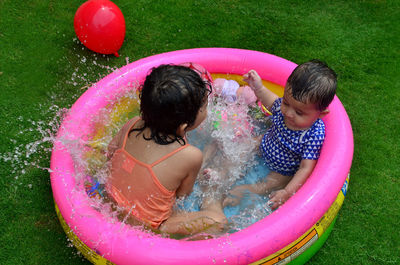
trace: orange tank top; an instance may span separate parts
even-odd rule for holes
[[[147,164],[138,160],[125,150],[126,142],[130,129],[136,124],[137,120],[131,127],[126,134],[121,148],[115,151],[111,159],[111,176],[106,188],[108,192],[118,205],[122,207],[137,219],[149,225],[154,228],[158,228],[162,222],[170,217],[176,197],[175,191],[170,191],[162,185],[156,176],[152,168],[156,165],[190,145],[186,144],[168,154],[151,164]]]

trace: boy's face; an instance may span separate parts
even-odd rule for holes
[[[284,119],[285,124],[289,129],[294,130],[302,130],[310,128],[317,119],[321,118],[327,114],[328,110],[321,111],[317,108],[316,104],[310,103],[303,103],[294,99],[292,95],[291,90],[285,87],[284,94],[282,102],[281,109]]]

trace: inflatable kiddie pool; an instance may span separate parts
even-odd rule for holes
[[[336,96],[329,107],[331,113],[323,119],[326,125],[326,138],[317,164],[312,174],[302,188],[281,207],[265,218],[238,232],[217,238],[198,241],[186,241],[159,237],[116,221],[112,222],[106,217],[92,207],[82,183],[77,183],[75,176],[80,169],[74,163],[72,156],[64,145],[65,139],[72,141],[84,141],[93,134],[94,126],[92,120],[104,107],[109,105],[129,89],[133,89],[132,82],[142,82],[151,68],[163,64],[179,64],[185,62],[194,62],[202,65],[214,75],[227,74],[233,77],[244,74],[251,69],[255,69],[263,79],[283,87],[288,77],[297,64],[270,54],[248,50],[221,48],[202,48],[170,52],[148,57],[129,64],[105,77],[85,92],[72,107],[60,127],[51,157],[51,182],[57,213],[63,227],[71,241],[86,258],[95,264],[248,264],[274,264],[280,262],[304,263],[318,250],[325,241],[333,226],[347,190],[348,178],[353,152],[353,139],[351,126],[346,111]]]

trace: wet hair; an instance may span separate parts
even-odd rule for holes
[[[152,69],[150,74],[148,74],[140,91],[140,109],[141,117],[144,122],[143,127],[130,130],[129,134],[134,131],[139,131],[138,135],[149,127],[151,136],[147,137],[143,134],[145,140],[154,140],[157,144],[166,145],[178,141],[181,145],[185,144],[185,140],[177,134],[179,126],[186,123],[190,128],[194,123],[200,108],[206,103],[208,95],[211,93],[211,83],[204,81],[196,71],[184,66],[174,65],[162,65]]]
[[[297,66],[288,79],[287,84],[288,88],[291,92],[294,99],[303,103],[309,103],[316,104],[317,108],[321,111],[325,110],[332,101],[336,92],[337,82],[337,76],[335,72],[327,66],[324,62],[315,59]]]

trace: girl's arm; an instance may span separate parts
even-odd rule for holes
[[[180,152],[185,151],[186,151],[184,155],[189,160],[187,161],[183,161],[181,162],[186,164],[189,172],[183,180],[182,180],[180,185],[176,191],[176,195],[177,197],[186,196],[190,194],[192,192],[193,188],[195,182],[203,161],[203,156],[202,152],[198,148],[191,146],[190,146]]]
[[[278,97],[277,95],[272,92],[267,88],[263,86],[261,78],[255,70],[250,70],[248,73],[243,76],[243,80],[248,83],[251,88],[254,92],[256,96],[267,109],[270,110],[274,102]]]
[[[318,160],[303,159],[300,164],[300,167],[291,180],[286,186],[285,188],[271,193],[270,198],[270,203],[272,210],[277,208],[284,203],[293,195],[297,192],[299,188],[303,185],[311,174]]]
[[[107,154],[107,158],[110,159],[116,150],[121,147],[122,143],[123,143],[124,137],[135,121],[136,122],[139,117],[134,117],[126,123],[114,137],[111,141],[108,146]]]

